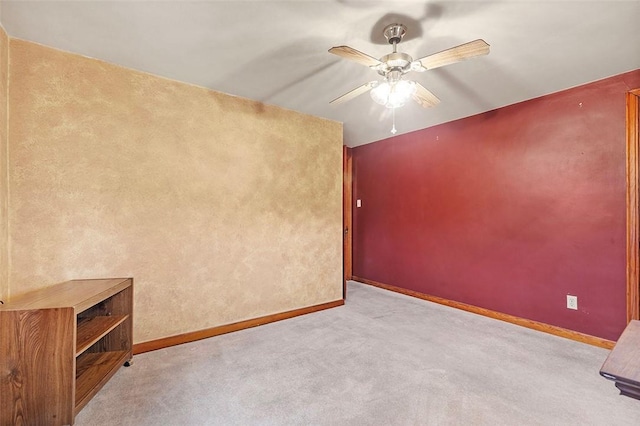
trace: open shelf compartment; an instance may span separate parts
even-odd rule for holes
[[[130,358],[130,351],[113,351],[111,352],[84,353],[77,358],[76,363],[76,386],[75,409],[76,415],[99,390],[115,373],[122,364]]]
[[[128,319],[130,315],[115,315],[113,316],[101,316],[82,318],[78,318],[77,323],[76,357],[84,352],[103,337],[109,333],[119,325]]]

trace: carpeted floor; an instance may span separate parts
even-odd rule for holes
[[[76,418],[76,425],[500,425],[640,425],[640,401],[620,396],[613,383],[599,376],[598,372],[609,351],[350,281],[345,306],[255,328],[136,356],[133,367],[121,369]]]

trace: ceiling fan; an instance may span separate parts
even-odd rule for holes
[[[388,42],[393,45],[393,52],[378,59],[357,50],[348,46],[342,46],[332,47],[328,52],[367,66],[376,71],[384,77],[384,81],[370,81],[350,91],[331,101],[330,104],[339,104],[350,100],[370,90],[372,99],[377,103],[393,109],[403,106],[410,97],[423,107],[429,107],[437,105],[440,101],[437,97],[418,82],[402,79],[403,75],[411,71],[422,72],[489,53],[489,45],[482,39],[475,40],[455,47],[414,60],[410,55],[397,51],[397,44],[401,42],[407,30],[404,25],[395,23],[385,27],[383,33]]]

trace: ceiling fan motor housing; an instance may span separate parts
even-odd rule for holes
[[[403,74],[411,70],[411,64],[413,60],[411,56],[405,53],[395,52],[384,56],[380,58],[380,62],[384,63],[384,68],[378,71],[380,75],[384,75],[391,71],[399,71]]]

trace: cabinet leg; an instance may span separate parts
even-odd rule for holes
[[[125,368],[126,367],[130,367],[129,366],[133,365],[133,358],[132,358],[128,360],[124,363]]]

